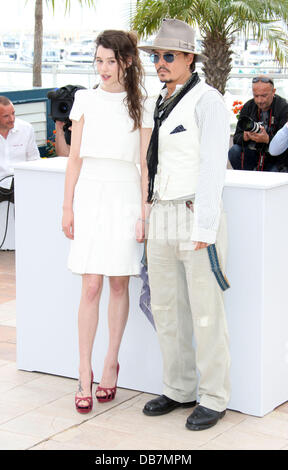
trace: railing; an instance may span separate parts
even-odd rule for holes
[[[54,87],[65,86],[62,82],[64,77],[69,76],[74,76],[81,77],[85,82],[84,86],[91,87],[95,83],[96,74],[92,64],[63,64],[47,62],[48,63],[43,63],[42,74],[43,81],[49,80],[49,83],[45,83],[43,86]],[[263,65],[253,66],[234,66],[230,74],[229,80],[237,78],[238,79],[252,78],[255,74],[268,72],[274,79],[278,81],[288,78],[288,67],[279,68],[267,66]],[[31,77],[31,81],[30,88],[32,83],[32,64],[26,63],[24,66],[20,63],[10,62],[6,63],[2,62],[0,65],[0,89],[4,89],[5,83],[4,75],[11,74],[15,77],[15,74],[23,74]],[[157,77],[153,65],[145,64],[145,72],[147,77]],[[199,65],[198,73],[202,76],[201,65]],[[10,89],[11,84],[10,80],[5,85]],[[22,87],[21,82],[20,82],[18,87]]]
[[[227,106],[230,111],[231,132],[233,133],[237,121],[235,116],[232,111],[232,104],[235,99],[245,102],[252,97],[252,90],[251,83],[253,76],[258,73],[268,73],[274,80],[276,89],[276,93],[288,100],[288,67],[279,68],[263,64],[259,66],[244,66],[238,65],[233,68],[228,79],[226,88],[225,99]],[[64,86],[68,84],[81,85],[88,88],[92,88],[98,81],[97,75],[92,63],[90,64],[78,64],[48,63],[44,63],[42,70],[42,84],[43,88],[55,88]],[[32,64],[11,62],[3,64],[3,61],[0,65],[0,93],[17,90],[27,90],[32,88]],[[160,86],[158,78],[153,65],[148,62],[144,64],[146,77],[145,82],[145,86],[149,94],[154,94],[158,93]],[[201,64],[197,64],[197,70],[202,77]]]

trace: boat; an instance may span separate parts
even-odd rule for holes
[[[94,60],[94,49],[95,45],[93,41],[93,48],[91,44],[86,44],[82,42],[80,43],[75,43],[68,47],[64,55],[64,63],[66,67],[82,64],[92,64]]]
[[[19,57],[19,53],[21,44],[20,39],[19,39],[15,37],[8,36],[0,38],[0,60],[3,61],[16,61]]]

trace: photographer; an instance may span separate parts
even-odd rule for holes
[[[69,156],[70,148],[70,144],[67,143],[65,137],[65,132],[63,129],[65,123],[62,121],[55,120],[55,128],[56,132],[55,139],[55,150],[57,155],[60,156],[64,156],[68,157]],[[71,126],[67,129],[71,131]]]
[[[1,249],[5,242],[8,226],[10,204],[14,202],[14,165],[19,162],[41,159],[37,145],[33,128],[31,124],[21,119],[15,117],[15,111],[13,103],[5,96],[0,96],[0,203],[4,202],[7,203],[2,214],[5,215],[1,220],[0,248]]]
[[[70,111],[72,107],[74,100],[74,96],[77,90],[81,89],[85,89],[85,87],[78,85],[66,85],[66,86],[50,91],[47,95],[51,102],[51,116],[55,123],[56,134],[55,139],[55,148],[57,156],[69,156],[70,149],[71,133],[71,129],[72,123],[69,118]]]
[[[252,84],[253,99],[246,102],[241,111],[233,139],[234,144],[230,149],[228,154],[230,163],[234,169],[243,170],[270,171],[288,171],[288,153],[287,151],[276,157],[269,154],[269,144],[273,137],[282,126],[287,122],[288,114],[288,104],[286,100],[275,93],[274,82],[268,75],[253,77]],[[250,117],[252,122],[248,123]]]
[[[6,96],[0,96],[0,177],[1,181],[5,177],[14,173],[14,164],[19,162],[40,159],[39,151],[36,143],[34,131],[31,124],[21,119],[15,117],[15,110],[12,102]],[[0,186],[6,185],[6,181],[3,180]]]

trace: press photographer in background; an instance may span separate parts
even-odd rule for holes
[[[21,119],[15,117],[15,110],[12,102],[5,96],[0,96],[0,179],[14,174],[14,164],[19,162],[39,159],[40,157],[39,151],[35,139],[34,131],[31,124]],[[3,182],[0,186],[4,186],[4,180]]]
[[[65,124],[63,121],[60,121],[56,120],[55,123],[55,128],[56,132],[55,137],[55,149],[57,156],[63,156],[67,157],[69,156],[70,148],[70,144],[68,144],[65,138],[65,129],[63,129]],[[71,133],[71,126],[70,125],[68,129]]]
[[[0,249],[4,244],[8,226],[10,204],[14,202],[14,165],[19,162],[34,160],[41,158],[39,152],[35,139],[34,131],[31,124],[21,119],[15,117],[15,110],[12,102],[5,96],[0,96],[0,202],[7,202],[7,209],[4,207],[5,219],[1,216],[0,227]]]
[[[274,86],[274,81],[267,75],[263,75],[252,78],[252,85],[253,98],[245,103],[240,113],[239,118],[233,140],[233,145],[230,149],[228,155],[232,168],[239,170],[274,171],[279,172],[288,172],[288,152],[287,150],[276,157],[269,153],[269,146],[270,142],[279,129],[281,129],[288,119],[288,104],[285,99],[276,94],[276,90]]]
[[[67,85],[49,92],[47,95],[51,102],[51,118],[54,120],[56,133],[55,138],[55,151],[58,156],[69,156],[71,139],[71,129],[72,123],[69,118],[70,111],[74,101],[74,96],[77,90],[81,89],[85,89],[85,87],[78,85]]]

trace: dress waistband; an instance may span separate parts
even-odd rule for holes
[[[91,179],[95,180],[108,181],[132,181],[139,180],[140,176],[139,171],[135,163],[120,160],[104,158],[83,157],[83,161],[79,178]]]

